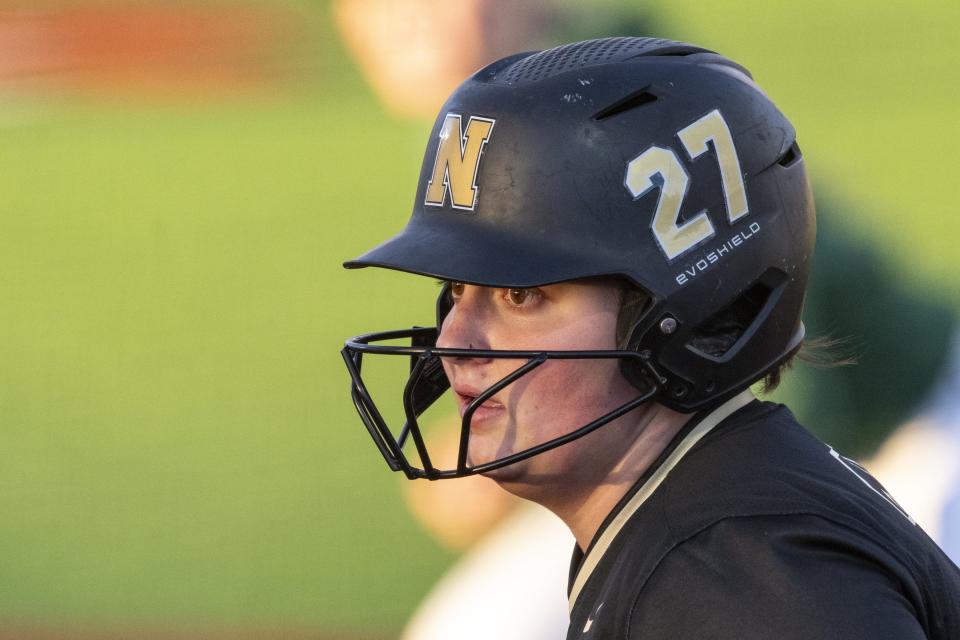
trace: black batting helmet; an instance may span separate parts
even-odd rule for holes
[[[625,350],[605,352],[473,352],[479,357],[525,357],[528,364],[475,400],[477,405],[546,359],[561,357],[617,357],[627,378],[643,392],[637,402],[651,399],[685,413],[711,407],[749,386],[786,360],[800,346],[805,332],[800,319],[815,229],[813,200],[794,128],[740,65],[698,46],[661,39],[623,37],[586,41],[504,58],[477,72],[456,90],[441,110],[428,142],[412,215],[404,231],[344,266],[351,268],[377,266],[476,285],[519,288],[599,276],[619,277],[645,292],[651,302],[633,327]],[[598,427],[635,406],[623,407],[556,441],[483,465],[469,468],[465,461],[471,411],[464,416],[460,460],[455,470],[434,469],[420,437],[416,417],[448,387],[438,357],[469,356],[470,350],[437,349],[435,328],[360,336],[348,341],[343,353],[351,374],[354,403],[390,466],[412,477],[449,477],[496,468],[561,444]],[[405,390],[406,424],[396,434],[383,422],[361,379],[363,353],[411,355],[414,368]],[[424,466],[412,467],[402,451],[408,435],[413,438]],[[411,347],[388,347],[376,343],[401,336],[412,337]],[[438,325],[447,308],[443,295],[438,306]]]

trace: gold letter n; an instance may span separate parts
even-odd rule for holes
[[[427,186],[425,204],[438,207],[443,206],[448,190],[450,193],[451,205],[458,209],[472,210],[476,207],[477,193],[476,177],[483,148],[489,139],[495,120],[471,116],[464,134],[460,115],[449,113],[445,118],[439,134],[439,142],[433,172]]]

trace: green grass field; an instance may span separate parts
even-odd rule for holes
[[[397,309],[416,309],[408,293],[374,278],[342,274],[338,263],[366,243],[371,230],[396,227],[394,188],[402,191],[417,169],[406,160],[419,154],[420,133],[410,127],[369,127],[383,117],[365,103],[329,105],[309,101],[189,112],[72,112],[7,131],[2,183],[7,196],[1,231],[2,413],[0,503],[6,516],[0,525],[0,612],[4,618],[101,624],[121,619],[160,625],[219,621],[390,626],[414,603],[418,593],[399,589],[394,577],[404,572],[421,588],[447,561],[404,517],[394,479],[383,472],[352,412],[338,350],[347,333],[370,328]],[[374,182],[352,169],[372,143],[382,144],[380,163],[402,167]],[[429,321],[428,314],[396,318],[398,322]],[[435,285],[424,283],[425,311]]]
[[[425,124],[391,121],[359,86],[334,45],[326,64],[346,71],[320,77],[321,89],[251,102],[157,108],[70,104],[20,105],[0,126],[0,448],[0,624],[67,627],[363,629],[391,635],[451,558],[417,528],[400,504],[399,479],[388,473],[353,411],[338,351],[345,337],[365,331],[431,323],[434,282],[395,274],[341,271],[339,264],[399,229],[406,220],[425,141]],[[959,16],[955,3],[931,1],[922,12],[901,3],[791,3],[710,5],[680,0],[656,4],[672,35],[701,42],[743,61],[796,123],[818,187],[866,205],[863,215],[843,222],[888,252],[906,282],[927,279],[929,290],[958,302],[957,201],[957,48],[952,30]]]

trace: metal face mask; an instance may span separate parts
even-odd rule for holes
[[[477,72],[455,91],[439,113],[425,152],[412,217],[400,233],[344,266],[348,268],[379,267],[487,287],[526,288],[593,277],[615,277],[643,291],[651,301],[622,351],[490,351],[436,348],[437,331],[445,314],[441,295],[437,329],[414,329],[359,336],[347,341],[342,354],[352,380],[351,395],[361,418],[390,467],[411,477],[444,478],[491,471],[577,439],[650,399],[687,414],[715,406],[753,383],[797,351],[805,332],[800,319],[815,231],[813,200],[793,127],[740,65],[705,49],[684,43],[646,38],[606,38],[507,57]],[[617,359],[624,377],[639,390],[636,399],[556,439],[473,467],[468,462],[471,417],[481,403],[551,359]],[[441,364],[444,357],[517,359],[520,367],[475,398],[462,419],[457,463],[440,470],[429,455],[417,420],[449,387]],[[403,424],[390,428],[376,405],[362,365],[369,357],[407,359],[409,375],[403,391]],[[412,465],[401,449],[415,448],[421,466]]]
[[[564,435],[497,459],[474,465],[468,464],[472,418],[476,409],[497,393],[533,371],[551,359],[620,359],[642,362],[641,354],[629,351],[516,351],[439,348],[435,346],[438,333],[435,328],[415,328],[359,336],[347,341],[342,354],[352,380],[351,395],[356,408],[369,433],[392,471],[402,471],[410,479],[420,478],[435,479],[458,477],[491,471],[529,458],[583,436],[641,405],[653,395],[653,388],[590,422]],[[422,413],[450,388],[442,364],[442,358],[473,358],[523,360],[522,365],[486,389],[469,404],[461,420],[458,451],[455,468],[437,469],[428,451],[418,419]],[[393,429],[387,424],[363,381],[362,367],[364,355],[409,358],[411,374],[403,391],[403,408],[405,421],[400,429]],[[403,449],[411,441],[420,465],[412,464]],[[410,346],[388,346],[379,343],[409,338]]]

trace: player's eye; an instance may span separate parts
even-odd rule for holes
[[[537,289],[523,288],[512,288],[507,290],[506,295],[509,302],[516,307],[527,305],[535,301],[538,294]]]
[[[450,293],[453,298],[458,298],[462,296],[464,292],[465,287],[464,283],[460,282],[449,282],[450,289]]]
[[[511,303],[517,305],[522,305],[529,297],[529,291],[526,289],[513,288],[508,290],[508,297]]]

